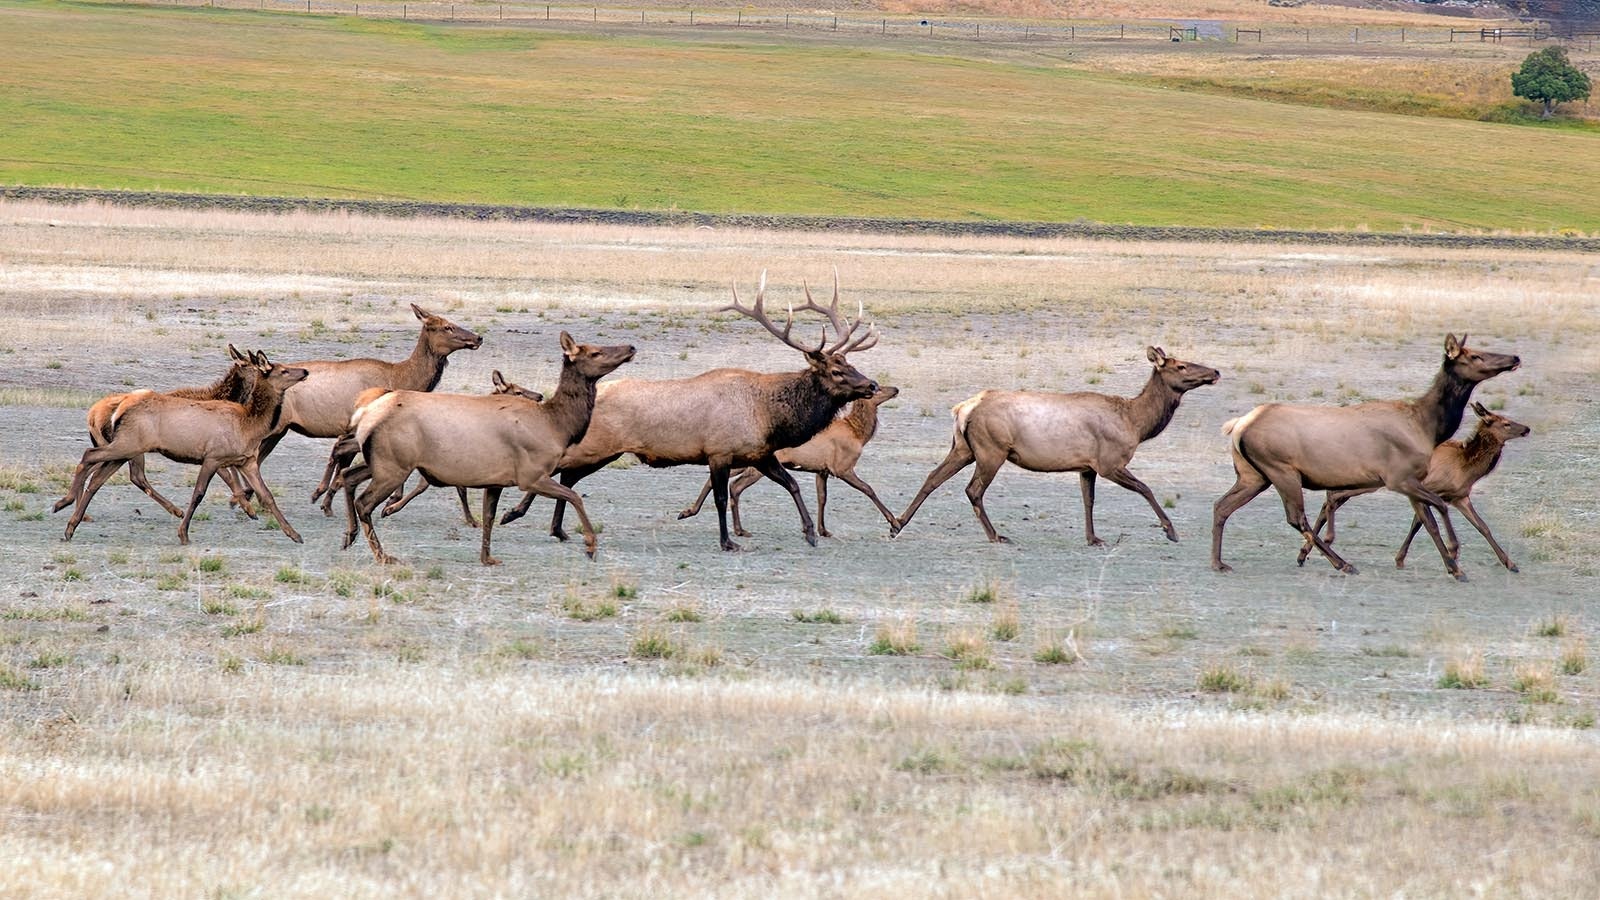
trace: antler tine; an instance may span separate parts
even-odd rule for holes
[[[767,315],[764,305],[764,294],[766,278],[766,273],[763,269],[756,298],[750,307],[739,305],[736,288],[734,290],[734,302],[728,306],[721,307],[719,311],[735,311],[756,320],[773,335],[792,348],[804,352],[814,352],[811,348],[800,345],[789,339],[793,324],[793,310],[790,310],[786,326],[780,330]]]
[[[855,351],[863,351],[873,348],[878,342],[879,335],[875,328],[869,325],[868,331],[864,334],[852,341],[839,352],[843,355]]]

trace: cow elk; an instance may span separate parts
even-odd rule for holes
[[[845,404],[870,397],[879,387],[847,361],[848,353],[870,349],[878,340],[872,327],[859,334],[862,312],[852,322],[840,313],[837,274],[830,306],[814,303],[807,287],[805,304],[790,309],[787,324],[780,329],[767,315],[764,305],[765,273],[752,306],[741,305],[735,288],[732,304],[722,308],[752,318],[786,345],[804,355],[808,368],[798,372],[766,374],[738,369],[715,369],[690,378],[658,381],[621,381],[609,384],[599,395],[588,433],[561,460],[561,483],[569,488],[628,452],[650,467],[707,464],[719,518],[720,546],[729,552],[741,549],[730,537],[727,516],[728,479],[732,468],[751,467],[786,488],[797,507],[807,543],[816,546],[816,530],[795,482],[775,456],[779,450],[803,445],[826,427]],[[791,337],[795,310],[821,313],[826,318],[821,339],[814,347]],[[562,541],[567,537],[562,525],[565,503],[557,499],[550,533]],[[531,496],[505,517],[507,523],[526,513]]]
[[[1452,334],[1445,337],[1443,364],[1427,392],[1415,400],[1372,401],[1343,408],[1269,403],[1224,424],[1223,433],[1229,435],[1236,482],[1213,506],[1212,568],[1225,573],[1232,570],[1222,559],[1222,538],[1227,517],[1271,486],[1282,498],[1288,524],[1341,571],[1354,575],[1356,568],[1337,554],[1312,528],[1305,514],[1303,490],[1349,491],[1383,488],[1405,495],[1437,547],[1448,573],[1463,582],[1466,577],[1443,543],[1432,512],[1445,512],[1445,500],[1423,483],[1434,449],[1457,431],[1472,391],[1479,383],[1521,365],[1518,356],[1475,350]]]
[[[1532,433],[1529,427],[1492,412],[1474,400],[1471,406],[1480,420],[1474,432],[1466,441],[1451,440],[1438,445],[1430,458],[1423,485],[1460,511],[1483,536],[1503,566],[1513,573],[1519,569],[1495,539],[1485,522],[1472,504],[1470,495],[1475,484],[1497,467],[1507,442]],[[1335,538],[1335,512],[1354,497],[1373,492],[1376,488],[1330,492],[1313,527],[1313,531],[1321,531],[1325,542],[1331,545]],[[1403,567],[1412,542],[1424,524],[1414,515],[1411,527],[1396,556],[1396,567]],[[1442,518],[1449,554],[1459,560],[1459,542],[1447,510]],[[1302,566],[1313,546],[1307,542],[1299,552],[1298,561]]]
[[[818,434],[801,446],[777,451],[777,459],[788,470],[815,473],[818,505],[816,525],[819,536],[832,537],[825,524],[828,476],[833,475],[867,496],[889,523],[891,535],[898,531],[899,523],[870,486],[854,472],[865,445],[876,435],[880,405],[898,396],[898,387],[881,386],[871,397],[851,402]],[[740,494],[764,477],[758,470],[747,468],[730,475],[729,498],[734,534],[743,537],[751,536],[742,527],[739,505]],[[713,488],[708,479],[694,503],[679,514],[679,520],[697,515]]]
[[[1100,476],[1142,496],[1153,509],[1169,541],[1178,541],[1176,530],[1149,487],[1126,468],[1139,445],[1164,431],[1188,390],[1217,383],[1221,375],[1214,369],[1168,356],[1161,348],[1147,347],[1147,358],[1155,365],[1141,393],[1129,399],[1090,392],[984,391],[952,408],[955,422],[951,448],[946,458],[931,472],[899,522],[904,529],[928,495],[956,473],[976,461],[976,469],[965,491],[979,521],[991,542],[1010,542],[990,524],[982,499],[996,472],[1008,461],[1033,472],[1079,472],[1087,543],[1094,547],[1105,543],[1095,533],[1093,515],[1095,482]]]
[[[205,400],[223,400],[244,403],[254,389],[258,372],[252,360],[230,343],[227,349],[232,362],[226,373],[215,383],[206,387],[180,388],[164,393],[171,397]],[[92,404],[86,416],[91,447],[102,447],[111,441],[112,424],[120,407],[127,401],[154,393],[148,390],[137,390],[132,392],[108,395]],[[170,514],[181,518],[184,512],[152,487],[146,477],[143,455],[127,460],[130,481]],[[236,498],[240,496],[240,487],[232,468],[224,468],[219,472]],[[75,497],[69,492],[53,505],[52,512],[58,512],[75,502]]]
[[[362,408],[354,436],[364,461],[343,471],[348,518],[344,547],[354,542],[359,520],[375,558],[382,563],[395,562],[380,546],[371,513],[416,470],[431,484],[484,488],[480,561],[487,566],[499,563],[490,553],[496,508],[502,488],[514,485],[529,493],[569,501],[577,508],[590,559],[596,554],[596,539],[579,496],[551,478],[566,449],[586,433],[594,407],[597,380],[633,358],[634,347],[579,345],[564,331],[559,338],[564,356],[559,383],[553,396],[541,404],[524,397],[495,394],[484,396],[403,391],[388,392]],[[354,490],[365,482],[366,486],[358,499]]]
[[[311,374],[286,397],[278,426],[262,445],[260,461],[264,462],[288,430],[313,438],[338,438],[346,432],[359,395],[369,389],[432,391],[441,379],[450,354],[458,350],[480,348],[482,337],[412,303],[411,309],[423,326],[412,352],[405,360],[391,362],[370,358],[292,363]]]
[[[306,369],[271,363],[263,353],[251,356],[258,375],[255,387],[244,403],[186,398],[151,393],[122,403],[112,424],[109,443],[85,451],[70,491],[77,503],[63,538],[69,541],[86,513],[93,496],[122,463],[152,451],[178,462],[201,466],[189,505],[178,529],[179,544],[188,544],[188,528],[214,474],[225,467],[237,468],[288,537],[299,544],[302,539],[286,521],[259,474],[259,448],[277,418],[286,391],[307,377]]]

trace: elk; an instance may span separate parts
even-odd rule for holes
[[[584,531],[587,556],[594,558],[597,542],[579,496],[551,478],[568,446],[584,437],[594,408],[597,380],[633,358],[635,347],[579,345],[564,331],[559,338],[564,358],[555,394],[543,403],[504,394],[481,396],[405,391],[388,392],[362,408],[356,422],[355,439],[364,461],[343,471],[348,522],[343,547],[353,544],[358,520],[379,563],[394,563],[379,542],[371,515],[376,506],[400,487],[413,471],[419,471],[429,484],[484,488],[480,561],[490,566],[500,563],[490,553],[496,507],[503,487],[514,485],[529,493],[570,501],[576,508]],[[364,482],[366,486],[358,499],[354,490]]]
[[[1423,483],[1434,449],[1456,432],[1473,389],[1481,382],[1521,365],[1518,356],[1476,350],[1467,346],[1466,336],[1446,335],[1442,365],[1427,392],[1415,400],[1373,401],[1346,407],[1323,407],[1276,403],[1262,405],[1222,426],[1229,437],[1236,482],[1214,505],[1211,567],[1220,572],[1232,571],[1221,555],[1223,529],[1229,516],[1271,486],[1278,490],[1289,525],[1320,551],[1337,570],[1354,575],[1357,569],[1337,554],[1311,527],[1304,512],[1303,489],[1338,491],[1386,488],[1406,496],[1436,545],[1448,573],[1463,582],[1467,578],[1442,541],[1432,511],[1445,511],[1445,500]]]
[[[791,338],[795,308],[790,309],[787,325],[780,329],[764,312],[765,272],[752,307],[741,306],[735,287],[732,304],[721,309],[751,317],[787,346],[803,354],[808,368],[799,372],[767,374],[738,369],[715,369],[689,378],[659,381],[618,381],[599,394],[589,432],[561,459],[561,483],[569,488],[628,452],[650,467],[707,464],[719,518],[721,548],[729,552],[741,549],[729,536],[727,516],[728,479],[731,468],[751,467],[785,487],[797,507],[807,543],[816,546],[815,528],[795,482],[775,456],[778,450],[802,445],[827,426],[844,404],[871,396],[879,386],[853,367],[846,358],[850,352],[868,350],[878,342],[875,329],[856,334],[863,322],[861,309],[853,323],[840,314],[837,274],[830,306],[814,303],[806,286],[806,302],[797,310],[818,312],[826,318],[820,342],[813,347]],[[552,518],[551,534],[560,540],[568,539],[562,525],[565,504],[558,498]],[[507,514],[502,524],[523,516],[531,502],[531,496]],[[832,325],[834,340],[829,344],[828,326]]]
[[[251,360],[230,343],[226,348],[232,361],[228,370],[216,383],[205,387],[181,388],[166,392],[168,396],[191,399],[245,402],[255,385],[257,369]],[[88,410],[87,423],[91,446],[100,448],[111,441],[113,419],[124,402],[153,392],[142,388],[133,392],[108,395],[95,402]],[[181,518],[184,512],[152,487],[146,478],[143,455],[128,459],[129,478],[131,482],[172,515]],[[219,472],[235,497],[240,498],[240,489],[232,468],[225,468]],[[70,491],[53,505],[51,512],[59,512],[76,501]]]
[[[1094,530],[1093,511],[1096,478],[1102,476],[1143,497],[1150,504],[1169,541],[1178,541],[1176,530],[1149,487],[1126,468],[1140,444],[1160,434],[1168,425],[1187,391],[1219,382],[1218,370],[1170,357],[1159,347],[1147,347],[1146,356],[1155,365],[1143,390],[1131,399],[1090,392],[984,391],[952,408],[955,423],[951,449],[944,460],[931,472],[900,520],[902,530],[933,491],[968,464],[978,464],[965,492],[990,542],[1010,543],[992,525],[983,506],[983,496],[998,470],[1008,461],[1032,472],[1079,472],[1087,540],[1090,546],[1104,545]]]
[[[272,432],[286,392],[308,376],[306,369],[271,363],[263,352],[251,355],[258,375],[255,387],[245,402],[194,399],[151,393],[124,401],[112,422],[110,442],[84,452],[70,490],[77,502],[63,539],[70,540],[86,513],[93,496],[122,463],[154,451],[176,461],[201,466],[189,504],[178,529],[179,544],[187,545],[189,524],[213,477],[223,467],[237,468],[288,537],[300,544],[300,535],[287,523],[260,475],[258,454],[265,436]]]
[[[330,507],[334,491],[342,486],[338,474],[351,463],[360,450],[353,433],[366,405],[389,392],[385,389],[375,388],[363,392],[358,396],[351,426],[334,444],[322,479],[312,497],[313,502],[322,496],[324,514],[331,514]],[[543,394],[506,381],[498,369],[492,372],[492,394],[516,396],[538,403],[545,399]],[[399,511],[428,487],[427,479],[422,479],[412,491],[388,503],[381,512],[382,517],[387,517]],[[466,489],[458,486],[457,491],[465,522],[469,527],[478,528],[479,522],[470,509]]]
[[[832,537],[824,524],[828,476],[834,475],[867,496],[889,523],[892,535],[898,531],[899,523],[870,486],[856,475],[855,468],[866,443],[874,437],[878,426],[879,406],[899,395],[898,387],[881,386],[871,397],[851,402],[818,434],[801,446],[780,450],[776,454],[778,461],[789,470],[815,473],[818,507],[816,524],[818,534],[823,537]],[[758,470],[747,468],[730,475],[729,496],[734,534],[743,537],[751,536],[742,526],[739,509],[739,498],[743,491],[764,477]],[[693,504],[679,513],[679,520],[697,515],[713,488],[708,479]]]
[[[461,349],[478,349],[483,337],[411,303],[411,310],[423,325],[411,355],[402,361],[390,362],[370,358],[327,361],[310,361],[291,364],[309,371],[309,377],[286,396],[277,429],[262,442],[259,462],[264,462],[288,430],[313,438],[339,438],[347,429],[359,395],[365,390],[378,387],[389,390],[432,391],[442,378],[450,354]]]
[[[1470,494],[1476,483],[1495,469],[1507,442],[1532,433],[1529,427],[1492,412],[1476,401],[1470,405],[1480,420],[1474,432],[1466,441],[1449,440],[1434,448],[1422,484],[1460,511],[1484,537],[1503,566],[1513,573],[1519,569],[1494,538],[1487,525],[1471,503]],[[1373,492],[1376,487],[1356,490],[1330,492],[1313,527],[1313,531],[1323,531],[1323,540],[1331,546],[1335,538],[1334,513],[1353,497]],[[1408,535],[1396,555],[1396,565],[1403,568],[1412,542],[1424,524],[1414,515]],[[1459,542],[1447,510],[1442,519],[1450,555],[1459,559]],[[1302,566],[1312,547],[1308,542],[1301,549],[1297,560]]]

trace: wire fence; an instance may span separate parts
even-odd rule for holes
[[[544,4],[468,2],[359,2],[355,0],[120,0],[133,5],[251,9],[283,13],[401,20],[523,23],[540,22],[583,23],[611,26],[783,29],[890,37],[1006,42],[1059,42],[1156,41],[1173,43],[1442,44],[1469,42],[1530,45],[1558,40],[1591,51],[1600,33],[1558,31],[1545,24],[1462,28],[1459,23],[1436,26],[1299,26],[1228,22],[1219,20],[1145,20],[1126,22],[1052,20],[1045,23],[981,18],[847,15],[718,9],[642,9]]]

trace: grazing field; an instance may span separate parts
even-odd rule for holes
[[[1555,164],[1565,184],[1600,183],[1600,132],[1590,128],[1531,128],[1309,105],[1358,88],[1328,88],[1325,72],[1264,83],[1296,103],[1231,96],[1240,85],[1201,70],[1172,78],[1207,90],[1179,90],[1160,80],[1156,62],[1134,74],[1074,61],[1075,48],[972,49],[937,42],[865,43],[687,29],[650,35],[303,17],[208,9],[156,9],[6,1],[0,12],[10,51],[0,81],[0,180],[7,183],[709,211],[1276,227],[1591,232],[1600,230],[1600,212],[1585,191],[1553,190],[1541,174]],[[1483,50],[1441,48],[1441,71],[1469,65]],[[1394,88],[1357,106],[1405,109]],[[1193,50],[1233,58],[1247,51],[1225,45]],[[1417,108],[1469,102],[1423,98]],[[1418,88],[1430,97],[1442,80],[1436,77]]]
[[[281,896],[1082,894],[1240,897],[1587,893],[1600,868],[1589,848],[1600,834],[1599,679],[1592,664],[1600,425],[1593,352],[1600,334],[1600,264],[1584,255],[796,234],[133,210],[0,203],[0,510],[9,556],[0,579],[0,895]],[[263,467],[304,545],[232,511],[214,489],[183,548],[172,520],[118,477],[69,545],[48,510],[83,446],[83,408],[104,391],[208,383],[225,367],[227,341],[286,360],[407,353],[417,329],[407,303],[434,308],[486,336],[482,349],[455,355],[441,389],[487,392],[492,368],[534,389],[554,380],[557,332],[639,346],[628,377],[677,377],[724,364],[782,371],[798,358],[744,318],[711,311],[765,270],[778,304],[832,276],[884,333],[855,364],[900,391],[857,470],[898,512],[949,445],[949,407],[985,386],[1137,391],[1147,343],[1221,369],[1221,383],[1196,390],[1131,465],[1167,506],[1183,542],[1168,544],[1142,500],[1102,481],[1095,521],[1107,548],[1084,547],[1076,478],[1002,470],[986,502],[1012,546],[987,544],[955,478],[892,541],[872,505],[835,481],[827,515],[835,537],[805,547],[789,500],[769,484],[745,493],[746,553],[717,551],[713,517],[677,522],[704,472],[616,465],[581,484],[602,531],[597,561],[542,534],[548,503],[494,535],[502,566],[486,570],[447,490],[433,490],[378,527],[402,565],[378,567],[307,502],[328,444],[290,437]],[[1339,544],[1363,574],[1293,564],[1298,543],[1269,493],[1229,522],[1230,577],[1207,569],[1210,504],[1233,481],[1219,424],[1271,398],[1331,403],[1419,393],[1437,367],[1445,332],[1523,355],[1524,368],[1484,384],[1476,399],[1532,427],[1474,498],[1522,572],[1506,573],[1467,524],[1459,523],[1469,584],[1453,583],[1426,542],[1391,568],[1410,510],[1386,493],[1356,500],[1341,513]],[[190,470],[152,460],[156,486],[181,498]]]

